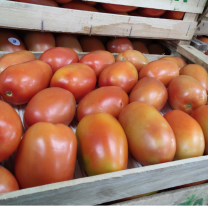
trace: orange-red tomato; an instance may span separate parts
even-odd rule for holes
[[[182,111],[178,110],[174,110],[165,114],[164,117],[167,121],[171,127],[174,133],[176,141],[176,151],[175,155],[174,160],[178,160],[183,159],[195,157],[202,156],[204,152],[205,146],[204,136],[202,130],[200,126],[195,119],[194,119],[189,115]]]
[[[175,62],[167,60],[156,60],[149,63],[140,70],[139,75],[139,79],[146,77],[153,77],[159,80],[167,87],[171,81],[173,79],[179,75],[179,68],[177,64]]]
[[[102,6],[107,10],[111,12],[116,12],[114,13],[123,12],[129,12],[134,10],[138,8],[137,7],[131,6],[120,5],[114,4],[105,3],[101,3]]]
[[[128,93],[129,93],[137,82],[138,80],[138,73],[136,69],[133,64],[129,63],[131,62],[121,61],[123,62],[116,62],[105,68],[101,73],[99,77],[98,84],[99,82],[99,87],[108,86],[118,86]]]
[[[126,169],[128,160],[128,146],[126,136],[120,124],[114,117],[109,114],[105,113],[97,113],[95,114],[90,114],[84,117],[79,123],[77,127],[76,133],[79,144],[80,150],[80,154],[84,168],[86,172],[89,176],[118,171]]]
[[[172,56],[166,56],[159,59],[162,60],[169,60],[174,62],[179,66],[179,70],[183,67],[187,65],[188,64],[184,61],[186,60],[181,59],[183,58]]]
[[[79,41],[84,52],[89,52],[101,50],[106,50],[105,47],[101,41],[101,40],[96,37],[92,36],[82,36],[79,40]]]
[[[96,7],[96,8],[99,12],[106,13],[110,13],[122,15],[128,15],[128,13],[126,12],[111,12],[102,7],[102,5],[101,4],[97,4]]]
[[[12,0],[14,1],[26,3],[37,4],[39,5],[50,6],[58,7],[58,3],[57,5],[56,1],[52,0]]]
[[[145,54],[149,54],[149,52],[145,44],[142,42],[138,40],[134,40],[133,39],[132,44],[134,48],[134,50],[140,51],[140,52]]]
[[[182,20],[184,16],[185,12],[175,11],[166,11],[162,17],[162,18],[171,19],[178,20]]]
[[[26,35],[24,37],[24,42],[27,49],[31,51],[44,51],[50,48],[56,47],[55,46],[55,39],[52,33],[48,32],[44,32],[33,31],[26,33]]]
[[[38,122],[46,122],[55,123],[53,124],[61,123],[67,125],[69,125],[74,117],[76,108],[76,102],[74,97],[71,92],[68,91],[64,89],[56,87],[50,87],[52,88],[47,88],[43,90],[38,93],[30,100],[25,109],[24,118],[24,125],[27,130],[31,125],[32,125]]]
[[[73,63],[77,63],[79,60],[78,54],[72,49],[68,48],[60,47],[56,47],[48,49],[44,52],[43,53],[39,58],[39,60],[41,60],[45,62],[50,66],[54,73],[59,69],[65,66]]]
[[[149,61],[141,52],[134,50],[127,50],[127,51],[120,53],[116,58],[116,62],[121,61],[127,61],[133,64],[137,70],[139,72],[143,67],[149,63]]]
[[[124,52],[128,50],[132,50],[134,49],[132,44],[130,40],[128,38],[124,37],[121,37],[117,38],[112,38],[112,39],[108,41],[107,46],[107,50],[112,53],[119,53]]]
[[[71,34],[61,33],[59,34],[57,34],[55,38],[57,48],[58,47],[65,47],[73,49],[76,52],[83,52],[82,48],[76,36]]]
[[[161,110],[164,106],[167,101],[168,95],[168,93],[166,87],[160,81],[155,78],[151,77],[145,77],[138,81],[137,83],[132,90],[129,97],[130,102],[140,101],[151,105],[157,109],[157,110]]]
[[[165,53],[165,51],[164,47],[157,43],[151,43],[153,44],[149,44],[147,47],[150,54],[156,54],[161,55]]]
[[[4,29],[0,29],[0,51],[6,51],[11,52],[23,50],[27,49],[25,47],[25,46],[22,41],[12,30]]]
[[[71,92],[74,96],[77,102],[78,102],[87,94],[95,88],[96,83],[97,79],[94,71],[88,66],[84,64],[80,63],[75,63],[68,65],[56,71],[51,80],[50,86],[53,87],[60,87],[65,89]]]
[[[26,188],[38,186],[53,183],[62,181],[71,180],[73,177],[76,159],[77,147],[77,142],[76,137],[73,131],[67,126],[63,124],[55,124],[43,122],[39,122],[30,127],[24,135],[21,141],[16,154],[15,161],[15,175],[18,181],[20,188]]]
[[[121,112],[119,116],[119,121],[123,128],[126,134],[128,142],[129,150],[133,157],[143,165],[149,165],[167,162],[172,161],[174,157],[176,150],[176,146],[175,137],[173,132],[169,124],[155,108],[145,103],[141,102],[132,102],[125,107]]]
[[[16,65],[17,64],[26,62],[34,60],[36,60],[36,58],[34,54],[28,51],[24,50],[20,51],[19,51],[6,54],[1,57],[0,58],[0,73],[8,67],[12,65]]]
[[[179,76],[174,78],[170,83],[168,89],[168,97],[171,108],[181,110],[189,114],[191,114],[196,108],[206,104],[207,100],[207,95],[206,90],[199,81],[195,80],[193,77],[185,75],[181,75]]]
[[[139,8],[138,10],[140,15],[146,17],[159,17],[163,15],[166,11],[166,10],[157,9],[147,8]]]
[[[115,58],[114,57],[110,52],[106,51],[95,51],[84,55],[79,61],[79,63],[82,63],[87,65],[91,67],[94,71],[97,77],[99,77],[100,73],[108,66],[115,62]]]
[[[0,93],[4,100],[7,102],[14,104],[24,104],[26,103],[37,93],[48,86],[50,82],[52,75],[52,70],[48,64],[42,61],[38,60],[35,60],[31,61],[15,65],[9,67],[2,72],[0,76]]]
[[[79,103],[77,107],[77,118],[79,122],[85,115],[92,114],[101,112],[110,114],[116,118],[118,118],[118,116],[122,109],[129,103],[129,99],[128,96],[124,90],[119,87],[115,86],[109,86],[105,87],[102,87],[95,90],[87,94]]]
[[[208,44],[208,38],[206,37],[197,37],[197,39],[207,44]],[[207,55],[208,55],[208,50],[204,53]]]
[[[11,192],[14,191],[19,190],[19,186],[16,179],[10,171],[0,165],[0,194],[3,193]]]
[[[19,116],[15,110],[8,104],[5,102],[0,100],[0,147],[0,162],[4,161],[6,159],[12,155],[18,146],[21,139],[22,133],[22,125],[21,120]],[[0,190],[1,192],[1,188],[0,186]],[[1,178],[1,174],[0,176]]]

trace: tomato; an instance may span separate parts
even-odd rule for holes
[[[98,2],[89,1],[85,1],[85,3],[91,6],[95,6]]]
[[[99,12],[106,13],[110,13],[122,15],[128,15],[128,13],[126,12],[113,12],[109,11],[104,8],[103,8],[101,4],[98,4],[97,3],[96,8]]]
[[[84,117],[79,123],[77,127],[76,133],[80,148],[79,154],[81,158],[84,168],[88,176],[118,171],[123,170],[127,168],[128,156],[128,146],[126,136],[120,124],[114,117],[109,114],[105,113],[98,113],[94,114],[90,114]]]
[[[195,119],[194,119],[189,115],[182,111],[178,110],[174,110],[165,114],[164,117],[167,121],[171,127],[174,133],[176,141],[176,151],[175,155],[174,160],[178,160],[183,159],[195,157],[202,156],[204,152],[205,146],[204,136],[202,130],[200,126]]]
[[[43,122],[39,122],[30,127],[26,132],[23,137],[18,148],[15,159],[15,175],[18,181],[20,188],[24,189],[25,188],[33,187],[52,183],[69,180],[73,179],[73,176],[75,167],[77,148],[77,142],[76,137],[72,129],[67,126],[63,124],[55,124]]]
[[[109,86],[105,87],[102,87],[95,90],[87,94],[79,103],[77,107],[77,118],[79,122],[85,115],[92,114],[101,112],[110,114],[116,118],[118,118],[118,116],[122,109],[129,103],[129,99],[128,96],[124,90],[119,87],[115,86]]]
[[[101,73],[99,77],[98,84],[99,82],[99,87],[108,86],[118,86],[128,93],[129,93],[137,82],[138,80],[138,74],[136,69],[133,64],[129,63],[131,62],[121,61],[123,62],[116,62],[105,68]]]
[[[36,60],[36,58],[34,54],[28,51],[24,50],[20,51],[19,51],[6,54],[1,57],[0,58],[0,73],[8,67],[12,65],[16,65],[17,64],[26,62],[34,60]]]
[[[206,37],[197,37],[197,39],[207,44],[208,44],[208,38]],[[208,55],[208,48],[207,51],[206,50],[205,54]]]
[[[79,61],[79,63],[82,63],[87,65],[91,67],[94,71],[97,77],[99,77],[100,73],[108,66],[115,62],[115,58],[114,57],[110,52],[106,51],[95,51],[84,55]]]
[[[142,68],[139,73],[139,79],[146,77],[153,77],[159,80],[167,87],[171,81],[173,79],[179,75],[179,68],[177,64],[175,62],[166,60],[156,60],[151,62]]]
[[[11,52],[24,50],[26,49],[25,46],[22,41],[12,30],[4,29],[0,29],[0,51],[6,51]]]
[[[127,50],[127,51],[120,53],[116,58],[116,62],[119,61],[127,61],[133,64],[137,70],[139,72],[143,67],[149,63],[149,61],[141,52],[134,50]]]
[[[71,2],[73,0],[54,0],[58,3],[63,4]]]
[[[183,67],[187,65],[188,64],[184,61],[186,60],[181,59],[183,58],[172,56],[166,56],[159,59],[162,60],[169,60],[174,62],[179,66],[179,70]]]
[[[119,53],[124,52],[128,50],[132,50],[134,49],[132,44],[130,40],[128,38],[124,37],[121,37],[117,38],[112,38],[112,39],[108,41],[107,46],[107,50],[112,53]]]
[[[116,12],[114,13],[123,12],[129,12],[134,10],[138,8],[137,7],[131,6],[120,5],[114,4],[105,3],[101,3],[102,6],[107,10],[111,12]]]
[[[15,178],[11,172],[5,168],[0,165],[0,194],[3,193],[11,192],[14,191],[19,190],[19,186],[16,179]]]
[[[156,54],[160,55],[165,54],[165,48],[159,44],[157,43],[151,43],[153,44],[149,44],[147,47],[150,54]]]
[[[197,80],[203,85],[207,92],[208,92],[208,77],[207,72],[205,68],[197,64],[189,64],[180,69],[180,75],[187,75],[192,77]]]
[[[0,93],[4,100],[7,102],[14,104],[23,104],[27,103],[36,93],[49,86],[50,80],[52,76],[52,70],[49,65],[42,61],[38,60],[34,60],[32,61],[31,61],[15,65],[9,67],[1,73],[0,78]]]
[[[5,160],[12,155],[18,146],[21,139],[22,133],[22,125],[21,120],[19,116],[15,110],[8,104],[5,102],[0,100],[0,147],[0,162],[4,161]],[[1,191],[1,186],[0,189]]]
[[[193,77],[185,75],[180,75],[172,80],[168,88],[168,97],[171,108],[181,110],[189,114],[191,114],[194,109],[201,106],[206,104],[207,100],[207,95],[206,90],[199,81],[195,80]]]
[[[133,40],[132,43],[134,50],[140,51],[140,52],[145,54],[149,54],[149,52],[145,44],[142,42],[138,40]]]
[[[166,87],[160,81],[155,78],[151,77],[145,77],[138,81],[137,83],[132,90],[129,97],[130,102],[140,101],[151,105],[157,109],[157,110],[161,110],[164,106],[167,101],[168,95],[168,93]]]
[[[34,51],[44,51],[50,48],[56,47],[55,46],[55,39],[52,33],[48,32],[41,32],[35,31],[31,31],[27,33],[26,34],[24,38],[24,42],[27,49],[27,50]]]
[[[184,16],[185,12],[175,11],[166,11],[162,17],[163,18],[167,19],[182,20]]]
[[[79,40],[79,41],[84,52],[89,52],[101,50],[106,50],[105,47],[101,41],[101,40],[96,37],[92,36],[82,36]]]
[[[39,58],[39,60],[41,60],[45,62],[50,66],[54,73],[59,69],[63,67],[72,63],[77,63],[79,60],[78,54],[72,49],[68,48],[60,47],[53,47],[55,48],[51,48],[42,53],[42,54]]]
[[[75,35],[64,33],[59,33],[61,34],[57,34],[55,38],[57,48],[58,47],[65,47],[73,49],[76,52],[83,52],[82,48],[78,40]]]
[[[165,10],[158,9],[146,8],[139,8],[138,10],[140,15],[146,17],[159,17],[165,13],[167,11]]]
[[[119,121],[123,128],[126,134],[128,142],[129,150],[133,157],[139,162],[143,165],[149,165],[167,162],[172,161],[174,157],[176,150],[176,146],[175,137],[173,132],[169,124],[159,112],[153,107],[145,103],[141,102],[132,102],[124,108],[121,112],[119,116]]]
[[[74,117],[76,108],[76,104],[75,99],[71,92],[68,91],[64,89],[56,87],[51,87],[53,88],[47,88],[43,90],[38,93],[30,100],[25,109],[24,118],[24,125],[27,130],[31,125],[32,125],[38,122],[48,122],[56,124],[58,123],[62,123],[66,125],[69,125]]]
[[[208,122],[208,107],[207,105],[203,105],[205,106],[202,106],[198,108],[197,108],[192,112],[191,116],[198,122],[201,127],[203,131],[205,142],[205,154],[208,155],[208,130],[207,126]]]
[[[50,6],[58,7],[58,3],[57,5],[56,1],[52,0],[12,0],[14,1],[26,3],[37,4],[39,5]]]
[[[74,63],[69,65],[68,65],[56,71],[51,80],[50,86],[53,87],[60,87],[65,89],[69,91],[74,95],[76,102],[78,102],[87,94],[95,88],[96,83],[97,79],[95,74],[93,70],[88,66],[84,64],[80,63]]]

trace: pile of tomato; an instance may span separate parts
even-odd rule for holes
[[[46,50],[37,61],[33,53],[25,50],[6,54],[0,58],[0,93],[2,100],[0,100],[0,163],[8,158],[16,151],[14,167],[14,175],[0,165],[0,193],[73,179],[76,160],[78,156],[88,176],[96,175],[123,170],[127,168],[128,152],[139,162],[144,166],[168,162],[176,160],[201,156],[208,153],[208,132],[207,128],[208,116],[207,96],[208,86],[208,76],[206,71],[202,66],[194,64],[187,64],[182,58],[169,56],[150,62],[140,51],[130,50],[118,54],[116,58],[109,51],[96,51],[85,54],[80,60],[76,51],[68,48],[57,47]],[[25,109],[23,123],[17,113],[11,105],[25,105]],[[173,110],[163,116],[160,112],[165,105],[168,101]],[[78,122],[75,134],[69,126],[74,122]]]

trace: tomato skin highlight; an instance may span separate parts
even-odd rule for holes
[[[120,53],[124,52],[128,50],[132,50],[134,49],[132,44],[130,40],[128,38],[124,37],[120,37],[118,38],[111,38],[107,43],[107,47],[106,45],[107,51],[108,51],[112,53]]]

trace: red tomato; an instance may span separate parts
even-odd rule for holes
[[[208,44],[208,38],[206,37],[197,37],[197,39],[207,44]],[[204,53],[207,55],[208,55],[208,50]]]
[[[21,139],[22,133],[22,125],[21,120],[19,116],[15,110],[8,104],[5,102],[0,100],[0,147],[0,162],[1,162],[5,160],[12,155],[18,146]],[[1,188],[0,186],[0,190],[1,192]],[[1,174],[0,176],[1,178]]]
[[[51,6],[58,7],[58,3],[57,5],[56,1],[52,0],[12,0],[14,1],[26,3],[36,4],[40,5]]]
[[[117,12],[115,13],[122,12],[129,12],[134,10],[138,8],[137,7],[131,6],[120,5],[114,4],[105,3],[101,3],[102,6],[107,10],[111,12]]]
[[[149,54],[149,52],[145,44],[142,42],[138,40],[134,40],[133,39],[132,44],[134,48],[134,50],[140,51],[140,52],[145,54]]]
[[[1,73],[0,78],[0,93],[4,100],[10,103],[15,104],[24,104],[26,103],[37,93],[48,86],[50,82],[52,75],[52,70],[49,65],[42,61],[38,60],[35,60],[31,61],[15,65],[9,67]]]
[[[183,58],[172,56],[166,56],[159,59],[162,60],[169,60],[174,62],[179,66],[179,70],[183,67],[187,65],[188,64],[184,61],[186,60],[181,59]]]
[[[65,89],[71,92],[74,96],[77,102],[78,102],[87,94],[95,88],[96,82],[97,81],[96,76],[93,70],[88,66],[84,64],[80,63],[74,63],[69,65],[68,65],[56,71],[51,80],[50,86],[53,87],[60,87]]]
[[[130,102],[140,101],[151,105],[157,109],[157,110],[161,110],[164,106],[167,101],[168,95],[168,93],[166,87],[160,81],[155,78],[151,77],[145,77],[137,82],[137,83],[132,90],[129,97]]]
[[[105,13],[110,13],[122,15],[128,15],[128,13],[126,12],[111,12],[102,7],[102,6],[103,5],[100,4],[96,5],[96,9],[100,12]]]
[[[17,64],[26,62],[34,60],[36,60],[36,58],[34,54],[28,51],[24,50],[20,51],[10,53],[3,55],[0,59],[0,73],[8,67],[12,65],[16,65]]]
[[[146,8],[139,8],[138,10],[140,15],[146,17],[159,17],[165,13],[167,11],[165,10],[158,9]]]
[[[99,87],[108,86],[118,86],[128,93],[129,93],[137,82],[138,80],[138,74],[136,69],[133,64],[129,63],[131,62],[121,61],[123,62],[116,62],[105,68],[100,74],[98,84],[99,82]]]
[[[108,66],[115,62],[115,58],[114,57],[110,52],[106,51],[95,51],[84,55],[79,61],[79,62],[87,65],[91,67],[94,71],[97,77],[99,77],[100,73]]]
[[[64,89],[56,87],[51,87],[53,88],[47,88],[41,91],[34,96],[29,102],[25,109],[24,118],[24,125],[27,130],[31,125],[32,125],[38,122],[48,122],[56,124],[58,123],[62,123],[66,125],[69,125],[74,117],[76,108],[76,104],[75,99],[71,92],[68,91]]]
[[[77,109],[77,118],[79,122],[84,116],[85,116],[89,114],[100,113],[98,112],[108,113],[117,118],[122,109],[128,104],[129,100],[128,96],[124,90],[119,87],[115,86],[108,86],[106,87],[102,87],[95,90],[87,94],[79,103]]]
[[[41,60],[45,62],[50,66],[54,73],[59,69],[63,67],[72,63],[77,63],[79,60],[78,54],[72,49],[68,48],[60,47],[57,47],[46,50],[39,58],[39,60]]]
[[[76,137],[73,131],[67,126],[63,124],[55,124],[43,122],[39,122],[30,127],[25,134],[22,139],[18,148],[15,159],[15,175],[18,181],[20,188],[26,188],[38,186],[53,183],[62,181],[71,180],[73,177],[76,159],[77,147],[77,142]]]
[[[86,172],[89,176],[117,171],[126,169],[128,160],[128,146],[126,136],[121,126],[117,120],[112,116],[106,113],[99,113],[95,114],[90,114],[84,117],[79,123],[77,127],[76,133],[80,148],[80,154],[84,168]]]
[[[167,60],[156,60],[151,62],[142,68],[139,73],[139,79],[146,77],[153,77],[159,80],[167,87],[171,81],[173,79],[179,75],[179,68],[177,64],[175,62]]]
[[[149,44],[147,47],[150,54],[156,54],[161,55],[165,54],[165,48],[159,44],[157,43],[151,43],[153,44]]]
[[[178,110],[174,110],[165,114],[164,117],[170,125],[173,130],[175,136],[176,142],[176,151],[175,155],[174,160],[178,160],[183,159],[195,157],[202,156],[204,152],[205,146],[204,136],[201,128],[197,121],[195,120],[189,115],[182,111]]]
[[[55,46],[55,39],[52,33],[48,32],[44,32],[32,31],[26,34],[24,38],[24,42],[27,49],[31,51],[44,51],[50,48],[56,47]]]
[[[11,172],[5,168],[0,165],[0,194],[3,193],[11,192],[14,191],[19,190],[19,187],[17,181]]]
[[[112,39],[108,41],[107,46],[107,50],[112,53],[119,53],[124,52],[128,50],[132,50],[134,49],[132,44],[130,40],[128,38],[124,37],[121,37],[117,38],[112,38]]]
[[[169,19],[182,20],[184,16],[185,12],[175,11],[166,11],[162,17],[162,18]]]
[[[200,82],[194,79],[193,77],[185,75],[180,75],[172,80],[169,85],[168,89],[168,93],[169,97],[168,97],[171,108],[181,110],[189,114],[191,114],[196,108],[206,104],[207,100],[207,96],[206,89],[202,86]]]
[[[126,134],[128,141],[129,150],[133,157],[143,165],[149,165],[167,162],[172,161],[174,157],[176,150],[176,144],[174,134],[170,126],[167,122],[157,110],[153,107],[145,103],[141,102],[132,102],[124,108],[121,112],[119,116],[119,121],[123,128]]]
[[[25,46],[22,41],[12,30],[4,29],[0,29],[0,51],[6,51],[11,52],[24,50],[26,49]]]
[[[89,1],[85,1],[85,3],[91,6],[95,6],[98,2]]]
[[[116,62],[119,61],[127,61],[133,64],[137,70],[139,72],[143,67],[149,63],[149,61],[141,52],[134,50],[127,50],[127,51],[120,53],[116,58]]]

